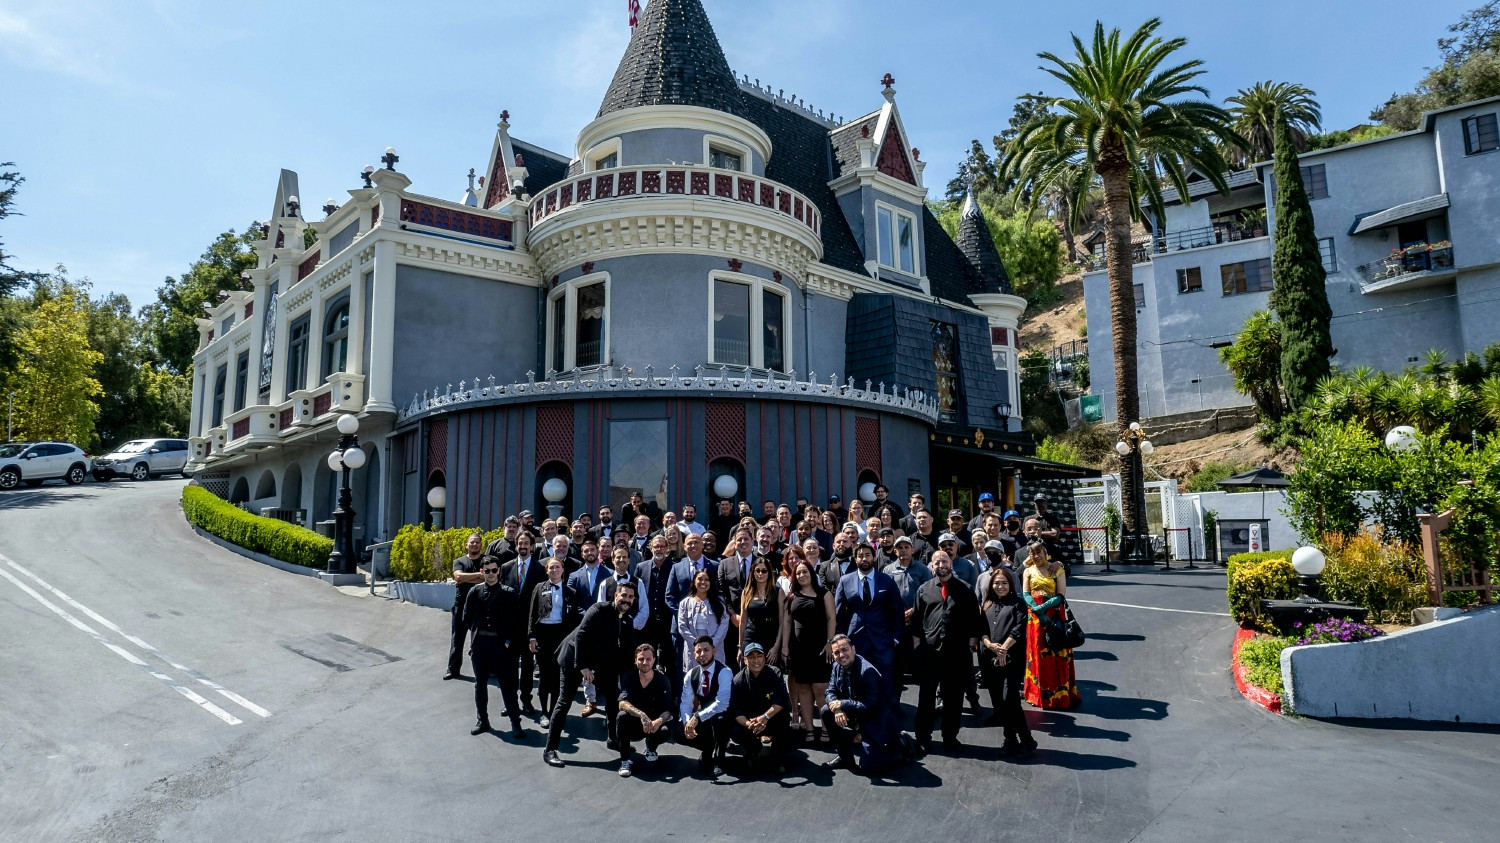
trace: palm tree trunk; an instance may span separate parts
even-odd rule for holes
[[[1073,264],[1078,264],[1078,257],[1072,225],[1073,210],[1069,198],[1064,194],[1059,200],[1059,210],[1062,221],[1063,235],[1066,242],[1068,254],[1068,263]]]
[[[1133,260],[1131,240],[1131,199],[1128,180],[1128,164],[1123,148],[1101,151],[1098,169],[1103,186],[1106,229],[1106,262],[1110,288],[1110,303],[1115,376],[1116,423],[1122,437],[1131,422],[1138,421],[1140,412],[1137,377],[1137,334],[1136,311],[1133,289]],[[1132,459],[1126,458],[1121,463],[1124,532],[1134,535],[1145,529],[1145,514],[1135,491],[1142,480],[1137,474]]]

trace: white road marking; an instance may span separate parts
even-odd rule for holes
[[[230,691],[196,670],[177,662],[158,649],[142,639],[129,633],[91,609],[75,600],[1,552],[0,560],[29,578],[71,606],[77,609],[101,625],[117,634],[203,685],[215,691],[230,701],[263,718],[272,716],[269,711],[238,694]],[[101,640],[113,649],[113,645]]]
[[[0,509],[18,507],[25,503],[40,497],[44,493],[36,492],[17,494],[13,492],[0,499]]]
[[[88,634],[101,644],[126,660],[142,669],[229,725],[238,725],[243,722],[226,711],[189,689],[181,685],[171,677],[151,669],[148,664],[133,654],[109,641],[101,634],[40,594],[7,571],[0,569],[0,575],[7,579],[47,608],[80,630]]]
[[[1232,617],[1227,613],[1178,609],[1101,601],[1068,598],[1068,603],[1075,603],[1101,605],[1166,612],[1193,614],[1221,617]]]

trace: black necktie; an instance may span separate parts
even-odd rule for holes
[[[870,577],[867,576],[863,578],[863,596],[866,603],[872,602],[873,598]]]

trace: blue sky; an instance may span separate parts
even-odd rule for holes
[[[218,233],[269,216],[279,167],[298,171],[306,215],[315,220],[326,197],[343,202],[361,167],[394,145],[417,193],[458,198],[470,167],[483,170],[499,110],[510,110],[513,136],[571,155],[578,130],[592,119],[629,36],[624,0],[312,3],[271,0],[250,4],[100,0],[0,1],[0,161],[14,161],[27,181],[0,234],[18,266],[42,270],[64,263],[74,276],[89,276],[97,291],[122,291],[138,306],[150,302],[164,277],[184,271]],[[1017,94],[1057,88],[1038,68],[1037,51],[1069,51],[1069,32],[1089,33],[1096,19],[1130,30],[1152,13],[1165,19],[1161,33],[1190,39],[1184,55],[1207,61],[1206,83],[1216,100],[1261,79],[1296,81],[1316,90],[1329,129],[1355,125],[1393,92],[1408,90],[1437,57],[1435,40],[1477,0],[1434,0],[1420,4],[1367,0],[1237,3],[1167,0],[1152,3],[862,0],[703,0],[732,68],[826,110],[853,118],[879,106],[879,77],[891,71],[908,131],[926,161],[930,195],[939,196],[972,138],[989,139],[1005,125]]]

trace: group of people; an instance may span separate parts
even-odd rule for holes
[[[530,511],[506,519],[504,535],[485,546],[481,533],[471,535],[452,569],[457,586],[446,680],[460,676],[467,639],[475,681],[476,735],[489,731],[488,684],[497,682],[513,735],[524,738],[522,717],[536,715],[547,734],[544,763],[562,768],[559,746],[576,696],[584,692],[583,717],[603,710],[609,747],[620,754],[620,776],[632,775],[635,742],[644,742],[646,763],[671,738],[697,750],[701,772],[718,777],[731,742],[740,746],[751,767],[784,771],[789,744],[826,745],[837,753],[827,766],[877,774],[902,756],[931,752],[935,727],[947,753],[963,752],[959,736],[964,706],[979,714],[978,687],[988,688],[993,710],[988,722],[1003,728],[1003,757],[1026,758],[1037,748],[1024,716],[1021,701],[1049,710],[1079,706],[1072,655],[1055,631],[1067,625],[1066,570],[1055,553],[1061,527],[1039,494],[1032,515],[997,511],[993,494],[981,494],[976,515],[950,509],[943,530],[921,494],[911,495],[906,512],[878,485],[872,506],[832,496],[824,509],[800,499],[796,508],[766,500],[758,518],[748,502],[721,501],[706,527],[690,503],[674,514],[634,493],[617,521],[609,505],[575,519],[546,519],[537,527]],[[903,738],[900,698],[909,680],[919,688],[912,738]]]

